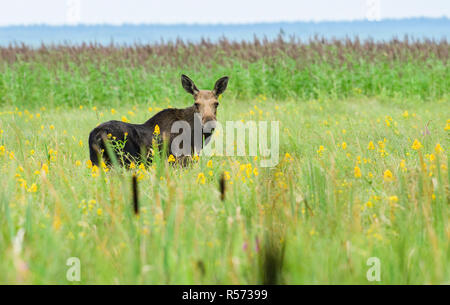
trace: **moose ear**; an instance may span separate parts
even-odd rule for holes
[[[193,95],[197,94],[199,91],[192,80],[187,76],[183,74],[181,76],[181,80],[183,88],[189,93]]]
[[[228,76],[225,76],[216,81],[213,91],[213,93],[217,96],[219,96],[221,94],[226,90],[229,78]]]

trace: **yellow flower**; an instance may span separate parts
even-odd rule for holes
[[[403,117],[407,118],[409,115],[408,111],[406,110],[405,110],[402,115]]]
[[[135,169],[136,167],[135,163],[133,162],[131,162],[129,166],[130,169]]]
[[[15,156],[14,154],[15,153],[11,151],[10,153],[9,151],[9,157],[12,161],[13,160]]]
[[[384,173],[384,175],[383,176],[385,181],[390,181],[394,180],[394,178],[392,173],[388,168]]]
[[[231,176],[230,178],[230,172],[226,171],[224,171],[224,179],[226,180],[230,180]]]
[[[99,208],[97,210],[97,214],[98,216],[102,216],[103,211],[101,210],[103,209]]]
[[[43,173],[48,174],[49,169],[47,164],[46,163],[42,164],[41,171],[41,172],[45,172]]]
[[[437,143],[435,147],[435,150],[436,154],[439,154],[444,151],[439,143]]]
[[[122,116],[121,119],[122,122],[129,122],[129,120],[124,116]]]
[[[212,160],[209,160],[207,163],[207,167],[212,168],[213,166]]]
[[[412,149],[417,150],[421,149],[422,148],[422,144],[416,139],[415,139],[412,145]]]
[[[342,148],[344,151],[347,147],[347,146],[346,142],[342,142]]]
[[[400,166],[404,172],[405,171],[407,170],[406,166],[406,162],[403,158],[400,162]]]
[[[291,162],[293,160],[292,156],[288,153],[286,153],[284,159],[286,161]]]
[[[160,127],[157,125],[155,125],[154,130],[154,132],[152,132],[156,135],[159,135],[160,133]]]
[[[148,107],[148,111],[151,112],[153,111],[152,107]]]
[[[171,162],[175,162],[175,158],[171,153],[168,159],[168,162],[171,163]]]
[[[31,149],[33,150],[30,150],[30,155],[34,155],[35,154],[35,150]]]
[[[204,184],[205,184],[206,181],[205,176],[203,173],[199,173],[197,179],[197,183]]]
[[[368,149],[370,150],[374,150],[375,148],[374,144],[371,140],[368,145]]]
[[[50,125],[49,127],[52,131],[53,130],[55,129],[54,125]]]
[[[83,147],[83,141],[81,140],[79,140],[79,146],[82,147]]]
[[[361,178],[362,175],[361,170],[358,166],[355,166],[354,169],[354,176],[357,178]]]
[[[96,111],[97,109],[97,107],[95,106],[91,108],[93,109],[91,110]]]
[[[116,111],[113,107],[111,110],[111,114],[113,114],[113,116],[116,112]]]
[[[37,191],[37,185],[34,183],[33,183],[28,190],[28,192],[33,192],[33,193]]]
[[[75,164],[77,167],[81,166],[81,161],[79,160],[78,159],[75,163]]]
[[[389,199],[389,201],[394,202],[398,202],[398,197],[394,195],[395,196],[390,196]]]
[[[321,153],[323,153],[325,149],[323,145],[320,145],[318,150],[317,151],[318,154],[321,155],[323,154]]]
[[[93,166],[92,162],[90,161],[92,160],[87,160],[86,163],[87,168],[92,168]]]
[[[254,176],[258,176],[259,173],[257,168],[255,167],[253,170],[253,172]]]

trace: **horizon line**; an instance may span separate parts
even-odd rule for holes
[[[444,15],[440,17],[431,17],[421,16],[402,18],[382,18],[379,20],[370,20],[366,18],[347,20],[308,20],[310,21],[302,20],[273,21],[239,22],[225,22],[211,23],[191,22],[169,23],[160,22],[158,23],[150,23],[143,22],[135,23],[131,22],[115,23],[54,23],[56,24],[48,23],[40,23],[0,25],[0,28],[17,27],[77,27],[106,26],[110,27],[133,26],[232,26],[255,25],[287,24],[303,23],[305,24],[352,23],[366,22],[373,23],[395,21],[400,21],[423,20],[434,21],[443,20],[450,21],[450,17]]]

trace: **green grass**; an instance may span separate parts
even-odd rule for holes
[[[271,266],[277,270],[278,282],[288,284],[349,283],[369,284],[366,278],[368,257],[378,257],[381,262],[381,284],[448,284],[450,277],[450,251],[448,142],[450,100],[426,84],[432,82],[444,85],[449,79],[433,79],[430,75],[443,68],[436,64],[430,71],[409,69],[413,76],[392,82],[396,77],[377,73],[385,87],[376,89],[393,94],[398,88],[402,96],[391,99],[387,93],[371,99],[360,92],[350,98],[344,98],[339,91],[348,74],[333,69],[331,77],[337,81],[321,81],[319,99],[303,99],[298,95],[278,100],[255,95],[264,88],[284,88],[282,83],[271,83],[267,75],[265,87],[256,86],[256,71],[218,69],[214,76],[233,72],[228,91],[224,94],[218,114],[218,120],[280,120],[280,162],[275,168],[259,168],[259,160],[243,157],[203,157],[189,168],[171,167],[165,160],[157,161],[151,169],[94,171],[85,164],[88,159],[87,139],[89,131],[99,123],[124,116],[132,122],[143,122],[160,108],[189,106],[189,98],[171,99],[183,93],[180,85],[164,86],[155,93],[151,88],[161,85],[164,72],[156,76],[159,82],[151,83],[151,77],[117,72],[123,82],[93,77],[100,70],[91,70],[86,78],[70,77],[61,69],[58,82],[44,73],[29,74],[24,63],[2,75],[1,96],[5,104],[0,110],[0,246],[0,283],[66,284],[67,258],[78,257],[81,262],[81,283],[209,284],[253,284],[267,282],[268,272]],[[138,218],[132,212],[131,177],[132,173],[138,174],[141,210]],[[221,202],[218,186],[219,177],[224,171],[228,172],[226,199]],[[414,102],[419,89],[431,102]],[[253,90],[247,99],[240,98],[236,92],[243,93],[249,87]],[[415,138],[424,146],[418,151],[411,149]],[[252,87],[245,83],[244,73],[250,73]],[[393,173],[393,179],[383,178],[387,169]],[[26,233],[22,242],[17,237],[21,229]],[[361,177],[355,177],[355,165],[361,169]],[[330,87],[335,97],[324,98]],[[414,86],[419,78],[423,80],[423,88]],[[271,254],[275,257],[272,266],[266,260]],[[437,153],[435,147],[438,142],[444,151]],[[367,149],[370,141],[374,142],[374,150]],[[112,106],[103,106],[110,97]],[[82,108],[64,106],[84,104]],[[201,78],[198,70],[193,77]],[[117,85],[121,90],[110,90]]]

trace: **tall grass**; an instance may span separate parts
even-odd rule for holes
[[[448,60],[449,48],[447,41],[418,41],[407,39],[400,41],[380,42],[352,40],[327,40],[316,38],[304,44],[294,38],[286,39],[281,36],[273,41],[256,39],[252,42],[231,42],[224,39],[215,44],[205,40],[198,44],[185,43],[181,41],[159,45],[105,46],[90,44],[78,46],[42,46],[36,49],[21,45],[0,48],[0,104],[33,107],[44,105],[58,106],[99,105],[112,105],[116,107],[125,99],[130,103],[141,104],[168,99],[174,102],[185,101],[187,97],[179,88],[179,77],[182,72],[188,74],[204,88],[212,87],[214,80],[223,75],[231,76],[229,95],[241,100],[253,98],[260,94],[277,99],[303,99],[332,98],[336,99],[363,96],[404,99],[425,100],[448,98],[450,83]]]
[[[89,45],[77,47],[59,46],[34,49],[19,45],[0,49],[0,247],[0,283],[70,283],[66,277],[68,257],[78,257],[81,263],[81,283],[213,284],[306,283],[370,284],[366,276],[368,259],[375,256],[381,260],[381,284],[448,284],[450,279],[448,135],[450,128],[448,88],[448,42],[391,41],[386,43],[313,40],[308,44],[280,39],[275,41],[201,43],[197,45],[179,43],[150,46],[108,47]],[[87,134],[99,123],[113,119],[140,123],[167,106],[188,106],[193,102],[178,83],[181,72],[192,76],[199,87],[212,87],[215,80],[224,74],[231,75],[230,85],[220,101],[218,121],[263,120],[280,122],[280,163],[271,168],[260,168],[260,157],[201,156],[198,162],[184,168],[171,165],[165,158],[156,157],[149,169],[136,164],[132,169],[93,167],[88,161]]]

